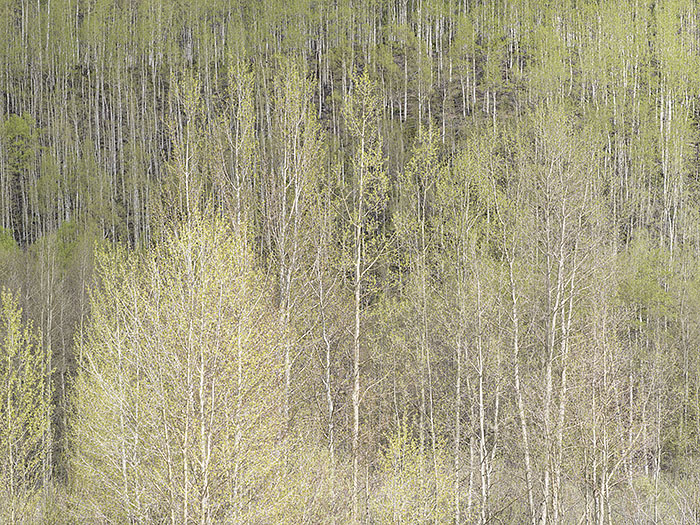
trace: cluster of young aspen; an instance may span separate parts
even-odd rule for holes
[[[700,10],[678,0],[577,2],[553,5],[525,0],[478,2],[459,0],[222,1],[80,2],[11,0],[0,5],[0,372],[0,521],[11,523],[529,523],[533,524],[699,521],[700,359],[700,244],[698,100],[700,93]]]

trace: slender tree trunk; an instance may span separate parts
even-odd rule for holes
[[[355,523],[359,522],[358,509],[359,487],[358,471],[359,465],[359,444],[360,422],[359,414],[360,404],[360,348],[361,326],[361,295],[362,273],[362,236],[363,232],[362,223],[364,210],[363,209],[363,174],[360,172],[359,192],[355,230],[354,304],[354,322],[353,367],[353,389],[352,393],[353,415],[352,453],[353,457],[352,496],[352,521]],[[364,153],[364,143],[360,149]]]
[[[514,374],[514,382],[516,393],[519,421],[523,441],[522,446],[524,454],[525,470],[525,478],[529,512],[531,523],[535,524],[536,520],[533,483],[533,476],[530,453],[529,435],[525,409],[525,404],[522,390],[520,373],[519,322],[515,279],[513,269],[514,262],[512,256],[509,262],[511,296],[512,304],[513,338]]]

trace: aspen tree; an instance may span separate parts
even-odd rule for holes
[[[50,356],[42,342],[40,332],[35,332],[31,322],[23,321],[22,311],[14,294],[5,288],[1,295],[2,307],[0,318],[2,360],[0,371],[2,403],[0,413],[2,427],[0,431],[0,471],[3,499],[0,511],[6,523],[20,523],[29,520],[33,510],[31,506],[43,484],[48,482],[45,475],[45,462],[51,446],[51,418],[50,401],[52,396],[50,379],[51,373]]]
[[[590,216],[594,214],[595,208],[589,199],[592,192],[587,183],[580,132],[571,126],[569,115],[561,109],[547,114],[549,122],[556,122],[556,131],[550,130],[543,113],[534,116],[532,144],[522,143],[521,153],[529,171],[537,174],[532,191],[532,225],[537,231],[537,251],[530,255],[534,273],[533,278],[540,281],[534,291],[533,301],[540,304],[540,311],[535,312],[543,347],[539,357],[544,391],[540,394],[543,398],[542,412],[537,414],[537,422],[543,430],[541,447],[544,451],[539,468],[541,479],[542,493],[538,519],[543,522],[559,522],[562,503],[560,450],[564,445],[564,429],[568,399],[570,367],[577,361],[568,353],[573,335],[572,320],[573,310],[582,297],[580,284],[590,259]]]
[[[449,462],[441,446],[437,446],[435,450],[436,455],[432,458],[437,475],[424,480],[424,457],[405,419],[388,438],[388,442],[378,462],[382,483],[377,493],[373,495],[371,507],[372,517],[376,523],[389,524],[414,522],[421,523],[440,523],[449,522],[453,515],[451,490],[452,474],[449,470]],[[430,507],[430,515],[419,518],[424,514],[423,508],[427,499]]]
[[[13,115],[5,122],[2,131],[2,138],[6,145],[8,162],[2,187],[2,206],[5,213],[3,220],[3,227],[12,229],[16,232],[17,238],[25,244],[34,238],[30,221],[33,214],[30,208],[30,193],[32,181],[32,175],[37,147],[37,136],[33,121],[30,115],[26,114],[21,116]]]
[[[468,436],[469,448],[473,451],[471,433],[468,425],[464,433],[463,419],[471,403],[464,403],[465,394],[464,375],[467,339],[466,323],[467,315],[465,301],[467,293],[465,286],[468,282],[468,262],[466,254],[471,232],[475,222],[472,210],[471,186],[461,180],[462,174],[470,166],[464,166],[462,160],[468,156],[463,153],[450,168],[447,176],[436,185],[436,206],[439,211],[440,250],[445,256],[445,282],[457,284],[451,287],[451,293],[446,293],[445,309],[449,312],[455,311],[455,323],[448,323],[449,329],[454,341],[454,415],[453,457],[454,481],[454,523],[463,523],[463,517],[469,518],[472,512],[471,503],[473,461],[465,468],[462,461],[463,436]],[[470,479],[466,509],[463,503],[462,478]],[[470,453],[470,459],[474,460],[474,455]]]
[[[266,491],[259,492],[274,467],[274,439],[278,429],[279,392],[272,387],[276,360],[271,332],[269,300],[253,267],[252,257],[241,242],[221,220],[198,219],[176,230],[145,258],[118,251],[103,252],[100,257],[101,285],[93,292],[92,321],[83,344],[83,362],[75,389],[71,468],[77,491],[85,502],[75,510],[82,519],[156,519],[174,522],[244,521],[268,518],[275,521],[275,508]]]
[[[310,193],[320,170],[321,160],[321,146],[319,138],[319,129],[311,103],[311,87],[298,65],[290,61],[279,68],[274,87],[274,136],[270,146],[273,173],[266,198],[266,206],[270,214],[268,221],[277,257],[279,306],[280,320],[279,324],[284,358],[284,415],[288,431],[292,424],[292,365],[298,358],[298,350],[295,346],[297,325],[295,312],[304,308],[299,276],[301,272],[304,255],[302,249],[308,242],[310,211]]]
[[[433,467],[430,474],[425,470],[425,465],[421,464],[421,482],[433,481],[437,476],[437,440],[433,386],[434,380],[432,363],[434,359],[429,326],[433,324],[430,314],[433,301],[430,275],[435,256],[435,210],[434,195],[437,185],[441,184],[446,171],[438,156],[438,139],[436,131],[431,127],[419,131],[416,146],[398,185],[400,210],[395,214],[400,246],[408,252],[408,262],[411,273],[409,288],[405,291],[414,314],[414,321],[417,327],[419,375],[420,403],[418,426],[420,461],[426,458],[426,431],[429,435]],[[423,508],[423,520],[428,509]]]
[[[386,205],[388,182],[383,166],[383,157],[381,137],[378,132],[378,102],[375,89],[367,71],[353,77],[352,91],[345,100],[344,114],[347,130],[354,149],[351,160],[352,178],[348,185],[348,219],[352,232],[351,246],[353,275],[351,282],[354,298],[354,311],[352,397],[353,416],[352,437],[352,519],[354,523],[360,519],[358,507],[359,495],[360,425],[362,346],[364,336],[362,322],[368,300],[368,290],[372,271],[384,249],[384,244],[381,219]]]
[[[0,2],[0,245],[0,278],[43,334],[44,348],[52,353],[52,452],[44,455],[42,489],[72,492],[65,505],[75,521],[221,521],[290,523],[404,519],[448,521],[443,508],[431,515],[438,488],[450,483],[450,520],[457,522],[698,522],[696,454],[700,408],[697,309],[698,193],[699,6],[678,0],[578,2],[378,0],[228,2],[23,0]],[[265,400],[260,455],[254,453],[255,420],[236,417],[259,407],[248,397],[226,397],[223,390],[246,391],[248,344],[231,345],[227,371],[209,329],[219,307],[199,295],[198,263],[170,265],[164,246],[175,237],[201,246],[177,224],[214,220],[222,215],[255,271],[245,288],[258,305],[235,318],[251,320],[273,365],[263,368],[273,387],[247,390]],[[88,317],[93,239],[125,244],[112,253],[122,284],[104,291],[97,282],[92,322]],[[75,379],[76,364],[103,349],[95,397],[83,391],[80,411],[71,412],[70,393],[87,385],[85,369]],[[76,459],[92,446],[110,449],[100,477]],[[24,521],[67,521],[33,505]],[[371,104],[362,109],[361,81],[366,75]],[[87,432],[63,439],[71,420]],[[200,436],[222,437],[222,452]],[[450,450],[450,462],[435,465],[441,450]],[[101,424],[105,443],[89,441]],[[242,341],[255,330],[241,320]],[[99,409],[89,426],[83,408]],[[183,292],[177,270],[193,285]],[[100,482],[83,492],[91,475]],[[90,334],[101,334],[88,352]]]
[[[240,60],[235,62],[233,56],[228,55],[228,67],[229,101],[227,107],[230,114],[224,117],[225,130],[222,134],[224,138],[226,147],[221,147],[220,151],[228,153],[220,162],[222,169],[214,172],[221,175],[217,182],[221,192],[224,205],[235,225],[251,227],[257,221],[257,200],[254,191],[256,171],[259,165],[259,146],[255,131],[256,125],[253,86],[254,80],[253,73]]]

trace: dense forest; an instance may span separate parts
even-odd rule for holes
[[[0,1],[0,520],[4,523],[537,524],[700,523],[700,5],[680,0],[35,0]]]

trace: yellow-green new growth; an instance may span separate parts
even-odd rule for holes
[[[0,347],[0,519],[7,524],[26,520],[27,505],[34,494],[38,492],[50,443],[50,354],[41,342],[41,334],[34,331],[31,321],[23,323],[21,309],[15,296],[6,289],[1,293],[0,328],[1,334]]]

